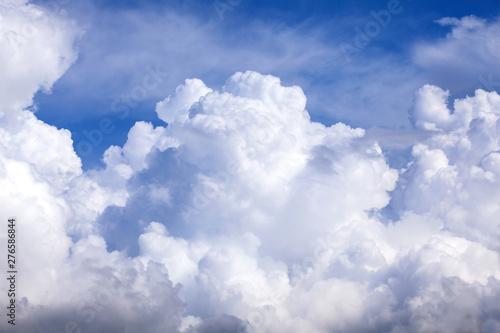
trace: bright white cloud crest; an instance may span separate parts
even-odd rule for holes
[[[19,325],[24,330],[64,331],[76,327],[86,331],[209,332],[390,332],[455,331],[496,332],[499,328],[500,273],[498,252],[500,204],[500,95],[477,90],[475,96],[455,101],[452,109],[446,104],[448,93],[435,86],[425,85],[416,94],[412,116],[416,126],[431,135],[413,147],[411,161],[405,170],[390,169],[381,147],[364,138],[364,131],[340,123],[329,127],[310,121],[304,93],[299,87],[284,87],[278,78],[249,71],[232,75],[219,92],[208,87],[199,79],[186,80],[172,95],[157,104],[156,112],[167,125],[154,128],[150,123],[138,122],[133,126],[123,147],[111,146],[104,154],[105,169],[83,172],[67,130],[59,130],[40,121],[29,111],[24,111],[37,88],[50,86],[67,67],[64,63],[49,80],[42,67],[15,97],[0,94],[4,112],[1,119],[0,153],[1,216],[16,216],[20,246]],[[137,256],[107,249],[106,227],[113,225],[118,236],[128,216],[140,231],[134,236],[140,250]],[[385,218],[381,209],[390,204],[399,215],[394,222]],[[51,63],[58,63],[60,44],[48,44]],[[15,12],[20,18],[30,5],[1,10]],[[61,49],[71,50],[70,37]],[[146,221],[146,213],[161,217]],[[40,33],[35,40],[50,38]],[[11,72],[20,67],[11,63]]]
[[[72,42],[79,34],[78,30],[73,22],[48,11],[41,7],[22,1],[1,1],[0,6],[0,57],[0,99],[2,103],[0,112],[28,107],[32,104],[32,97],[40,88],[49,92],[52,85],[69,67],[76,59],[77,55]]]

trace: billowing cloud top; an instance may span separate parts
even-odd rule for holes
[[[453,111],[447,103],[448,92],[428,84],[416,92],[411,116],[417,129],[428,134],[412,148],[410,164],[400,170],[390,168],[380,145],[365,137],[365,130],[340,123],[328,127],[310,120],[302,88],[283,86],[278,78],[249,71],[234,73],[219,91],[208,87],[200,79],[189,79],[155,107],[164,127],[138,121],[130,130],[124,147],[112,146],[103,155],[104,168],[83,172],[68,131],[45,124],[27,110],[37,89],[50,87],[73,59],[73,35],[62,27],[69,22],[61,18],[46,25],[26,48],[0,39],[8,51],[19,55],[10,59],[8,75],[0,79],[4,89],[14,74],[22,75],[34,47],[46,47],[49,67],[33,65],[34,75],[26,75],[22,85],[10,87],[12,94],[0,93],[2,112],[0,120],[0,211],[4,219],[15,217],[17,221],[19,267],[17,328],[23,331],[194,332],[496,332],[500,330],[498,303],[500,296],[499,240],[500,192],[500,95],[478,89],[474,96],[454,101]],[[0,7],[22,26],[23,14],[40,8],[22,4],[16,7],[8,5]],[[390,221],[382,210],[389,205],[397,217]],[[1,284],[0,294],[6,295],[7,285]],[[13,331],[2,321],[2,331]]]
[[[76,52],[73,45],[74,38],[79,36],[79,31],[73,22],[63,18],[56,14],[36,5],[28,4],[24,0],[16,1],[3,1],[0,5],[0,57],[0,99],[3,103],[0,107],[0,112],[28,107],[32,104],[32,97],[40,88],[48,92],[52,85],[69,67],[76,59]]]

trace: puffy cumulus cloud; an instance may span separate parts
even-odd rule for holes
[[[163,101],[157,103],[156,110],[158,117],[167,123],[173,123],[179,116],[181,121],[188,117],[188,111],[192,104],[198,101],[200,97],[201,97],[212,91],[199,79],[187,79],[184,85],[178,86],[176,90],[174,98],[168,97]]]
[[[390,198],[388,194],[395,186],[397,172],[389,168],[378,145],[363,141],[364,131],[340,124],[329,127],[311,122],[305,107],[306,99],[300,87],[283,87],[278,78],[245,71],[231,76],[220,92],[207,88],[198,80],[188,80],[171,96],[156,106],[159,116],[170,121],[167,126],[154,128],[149,124],[139,122],[133,127],[123,148],[111,147],[105,154],[106,169],[96,173],[95,179],[125,179],[114,183],[116,187],[123,186],[130,195],[124,210],[109,211],[108,219],[126,219],[126,214],[141,212],[164,224],[151,223],[139,238],[139,254],[144,262],[150,260],[164,264],[175,283],[182,283],[181,296],[187,301],[187,315],[197,318],[218,318],[222,315],[234,316],[253,323],[240,324],[241,328],[261,321],[271,313],[286,322],[303,322],[300,327],[321,328],[324,323],[315,323],[294,313],[287,298],[299,281],[306,279],[311,282],[324,273],[310,272],[311,266],[315,266],[318,239],[326,233],[336,234],[343,244],[348,235],[353,219],[363,220],[371,229],[384,227],[377,221],[369,219],[370,215],[387,205]],[[367,271],[386,265],[383,253],[369,255],[357,259],[350,254],[369,249],[372,243],[377,243],[387,252],[387,245],[362,232],[359,243],[346,250],[339,246],[339,255],[345,256],[345,275],[353,275],[361,261]],[[169,204],[156,200],[143,200],[145,194],[158,187],[168,194]],[[295,292],[302,297],[314,297],[307,290],[297,287]],[[331,282],[341,289],[343,284],[337,285],[333,276]],[[124,169],[132,170],[125,175],[119,172]],[[369,289],[360,283],[362,290]]]
[[[498,210],[500,206],[498,200],[500,193],[497,185],[498,177],[498,158],[500,127],[500,97],[496,92],[488,93],[482,90],[477,90],[475,96],[455,101],[453,112],[448,109],[443,98],[447,94],[438,87],[426,86],[417,93],[414,114],[417,125],[426,122],[428,128],[438,129],[437,133],[420,144],[414,146],[412,153],[414,160],[404,175],[405,189],[405,198],[402,210],[411,210],[415,212],[425,212],[432,211],[449,223],[446,227],[469,239],[482,240],[492,249],[497,242]],[[417,110],[430,103],[425,113]]]
[[[446,103],[449,96],[449,91],[445,91],[438,87],[430,85],[426,85],[418,90],[413,108],[412,119],[417,127],[428,130],[445,129],[451,125],[450,122],[452,117]]]
[[[419,131],[429,131],[413,149],[411,163],[401,171],[390,169],[378,144],[364,138],[365,132],[340,123],[329,127],[309,121],[304,94],[299,87],[284,87],[277,77],[249,72],[233,74],[220,91],[209,89],[200,80],[188,80],[156,108],[160,117],[170,122],[156,128],[145,122],[135,123],[123,147],[111,146],[103,156],[106,168],[83,173],[66,130],[58,130],[39,121],[27,110],[4,115],[2,154],[3,215],[18,214],[20,244],[27,244],[20,249],[21,271],[27,276],[20,283],[19,319],[26,329],[66,330],[77,329],[116,331],[131,330],[195,332],[335,332],[413,332],[431,330],[452,332],[464,327],[473,332],[494,332],[500,324],[496,306],[499,295],[498,236],[499,112],[499,95],[478,90],[475,96],[455,101],[453,113],[446,103],[447,93],[436,86],[425,86],[416,93],[413,117]],[[138,242],[137,254],[107,249],[113,235],[129,242]],[[389,204],[400,214],[394,222],[384,217],[382,209]],[[44,155],[36,155],[49,135],[53,144]],[[37,275],[37,284],[28,277]],[[20,149],[11,149],[13,141]],[[111,234],[104,232],[111,225]]]
[[[413,160],[402,173],[399,186],[393,194],[393,198],[401,198],[397,205],[402,214],[401,220],[390,229],[405,228],[417,222],[429,226],[425,237],[420,239],[408,253],[408,259],[415,267],[414,279],[422,279],[420,291],[408,301],[410,313],[409,322],[410,331],[456,331],[460,329],[475,332],[493,331],[498,328],[499,316],[490,311],[498,297],[499,259],[499,233],[500,195],[498,183],[496,159],[499,151],[500,107],[500,96],[494,92],[476,91],[475,96],[454,101],[453,112],[446,104],[447,93],[435,86],[425,86],[416,94],[414,118],[417,126],[424,124],[423,128],[433,131],[433,135],[414,146],[412,152]],[[451,316],[469,319],[456,321]],[[396,332],[408,330],[399,327]],[[411,233],[409,228],[405,234]]]
[[[186,307],[178,295],[179,287],[170,282],[166,267],[152,262],[146,266],[137,258],[128,258],[123,253],[107,251],[104,239],[95,233],[95,219],[108,205],[123,206],[128,195],[125,190],[116,190],[82,172],[80,160],[73,149],[70,132],[41,122],[32,112],[21,109],[31,105],[34,93],[39,89],[48,89],[76,57],[73,44],[79,30],[68,20],[51,14],[43,8],[35,5],[11,1],[0,4],[0,36],[2,67],[0,102],[1,107],[0,122],[0,183],[3,190],[0,194],[2,219],[15,218],[17,234],[16,269],[19,273],[16,281],[17,327],[12,327],[3,320],[0,331],[7,332],[18,329],[25,332],[46,331],[104,330],[114,332],[130,329],[137,331],[146,327],[152,332],[174,331],[181,323],[181,312]],[[4,245],[8,239],[4,228],[0,236]],[[0,291],[7,295],[8,284],[1,284]],[[165,197],[165,193],[158,189],[156,197]],[[6,262],[1,263],[2,270],[7,271]]]
[[[500,46],[500,22],[498,17],[489,21],[473,16],[467,16],[460,19],[451,17],[446,17],[436,21],[440,26],[451,27],[451,31],[443,38],[435,42],[418,44],[415,48],[413,57],[416,64],[427,70],[430,74],[430,80],[434,83],[452,89],[454,93],[469,93],[478,88],[485,89],[491,91],[499,89],[500,73],[497,63],[498,53]]]
[[[69,184],[70,180],[77,176],[82,174],[81,167],[81,161],[73,150],[72,146],[71,133],[66,130],[59,130],[40,121],[30,111],[19,111],[5,114],[2,118],[1,139],[1,144],[4,156],[29,163],[43,179],[53,185],[52,190],[58,193],[69,189]]]
[[[77,54],[73,42],[81,33],[74,23],[55,12],[50,11],[38,5],[30,4],[26,1],[3,1],[0,5],[0,62],[0,70],[2,74],[0,81],[0,99],[2,103],[0,112],[27,107],[31,105],[33,95],[41,88],[45,91],[49,91],[52,85],[68,68],[76,60]]]
[[[123,253],[107,251],[105,241],[101,237],[93,235],[82,239],[71,246],[71,255],[65,263],[57,268],[56,284],[39,283],[32,288],[50,288],[42,300],[36,300],[25,289],[22,295],[30,295],[23,297],[18,312],[17,325],[25,331],[91,331],[122,332],[126,330],[156,332],[175,331],[181,323],[181,314],[186,305],[178,296],[179,285],[175,286],[170,282],[166,268],[162,264],[150,263],[146,266],[137,258],[128,258]]]
[[[144,265],[140,258],[130,258],[119,252],[108,252],[103,238],[95,234],[95,218],[109,205],[124,205],[128,193],[99,184],[88,175],[82,173],[80,160],[73,151],[69,133],[65,130],[59,130],[38,120],[29,111],[12,111],[2,117],[2,138],[0,142],[0,184],[4,190],[0,195],[3,204],[0,211],[4,219],[14,217],[16,221],[17,238],[16,267],[19,273],[17,282],[18,326],[24,331],[71,331],[77,329],[96,331],[103,329],[110,332],[116,332],[128,329],[138,330],[148,327],[148,331],[156,332],[172,331],[181,324],[181,314],[186,305],[178,296],[179,287],[172,284],[165,266],[153,263]],[[2,292],[6,293],[6,285],[2,284]],[[7,236],[2,232],[4,243]],[[165,195],[161,190],[157,196]],[[2,269],[7,270],[3,262]]]
[[[203,332],[237,326],[237,330],[278,332],[375,331],[411,332],[432,329],[452,332],[462,324],[455,318],[475,318],[470,331],[495,330],[500,320],[493,309],[498,293],[498,221],[499,211],[497,178],[498,156],[498,94],[478,90],[475,96],[455,101],[453,112],[447,105],[448,93],[435,86],[425,86],[416,93],[412,116],[418,131],[428,131],[413,148],[411,163],[398,172],[389,168],[380,147],[364,137],[364,131],[340,123],[329,127],[311,121],[305,108],[306,98],[299,87],[283,87],[278,78],[250,72],[231,75],[220,91],[209,89],[200,80],[188,80],[176,89],[176,93],[157,105],[158,115],[169,123],[166,127],[137,123],[130,133],[142,130],[147,142],[131,134],[124,148],[114,147],[107,151],[107,168],[100,173],[111,175],[118,165],[125,165],[133,171],[123,183],[131,197],[126,204],[127,213],[117,212],[109,216],[123,219],[129,212],[140,212],[154,220],[139,238],[139,254],[144,262],[151,260],[165,265],[174,282],[185,286],[179,293],[187,304],[182,331]],[[160,187],[168,196],[168,202],[142,199]],[[389,204],[400,214],[396,221],[387,221],[380,210]],[[140,155],[140,168],[133,167],[134,161],[123,156],[139,156],[125,150],[133,146]],[[461,306],[460,300],[472,300]]]
[[[397,172],[388,167],[378,145],[364,145],[361,140],[365,131],[340,124],[328,128],[318,123],[311,122],[305,107],[306,99],[300,87],[282,87],[278,78],[251,72],[234,74],[226,83],[221,92],[204,89],[205,95],[199,96],[200,81],[190,80],[176,90],[182,97],[170,97],[156,107],[162,118],[166,109],[170,111],[179,99],[195,101],[189,109],[189,114],[173,121],[166,127],[153,128],[145,123],[136,123],[124,148],[113,147],[105,153],[106,174],[123,164],[134,170],[139,170],[127,156],[129,147],[135,147],[134,153],[151,151],[150,156],[142,155],[141,165],[150,165],[131,178],[133,184],[138,178],[152,182],[162,177],[175,204],[168,220],[186,222],[196,226],[197,230],[214,231],[220,229],[251,230],[263,241],[263,247],[276,255],[278,251],[284,258],[304,254],[312,237],[317,237],[325,231],[348,222],[351,216],[362,214],[367,210],[383,208],[389,201],[388,191],[394,188]],[[297,245],[291,250],[285,241],[277,241],[274,236],[282,231],[285,225],[298,234],[293,237]],[[134,139],[132,134],[141,130],[141,138],[150,137],[147,133],[162,132],[155,142]],[[161,175],[155,161],[163,158],[171,161],[161,161],[168,171]],[[193,226],[180,231],[180,235],[190,234]],[[144,183],[139,183],[136,189],[142,191]],[[136,201],[149,205],[143,202],[141,194]],[[224,210],[224,218],[216,217]],[[325,208],[320,210],[314,209],[315,205]],[[180,171],[184,177],[175,177]],[[180,108],[187,109],[182,102]],[[134,205],[132,200],[127,207]]]
[[[451,332],[467,324],[471,331],[490,331],[499,326],[499,317],[493,309],[498,296],[498,236],[499,196],[497,183],[499,95],[478,90],[475,96],[455,101],[453,112],[447,105],[448,93],[435,86],[425,86],[417,92],[412,115],[418,130],[429,131],[413,149],[411,162],[401,173],[396,189],[397,172],[389,168],[380,147],[363,138],[365,131],[338,124],[328,127],[311,122],[305,109],[305,98],[299,87],[283,87],[275,77],[246,72],[231,76],[220,92],[205,88],[202,95],[196,87],[205,87],[198,80],[188,80],[176,90],[183,100],[194,101],[189,108],[183,102],[175,109],[175,94],[156,107],[160,116],[170,120],[163,133],[174,143],[168,149],[153,147],[145,160],[148,164],[134,178],[151,181],[159,178],[155,160],[174,159],[168,166],[168,173],[184,175],[181,181],[170,175],[162,176],[173,205],[163,223],[178,235],[170,236],[160,224],[151,224],[140,238],[141,256],[163,263],[187,288],[180,293],[186,299],[189,318],[193,318],[193,330],[204,331],[219,318],[221,326],[232,315],[242,320],[238,325],[239,331],[380,331],[409,332],[433,329]],[[400,213],[398,221],[386,221],[379,212],[390,202]],[[143,210],[144,201],[132,200],[126,203]],[[473,323],[457,321],[457,314],[462,318],[474,318]],[[183,117],[170,117],[163,112],[178,113],[180,109]]]

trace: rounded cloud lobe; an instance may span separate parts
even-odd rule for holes
[[[412,117],[417,128],[431,133],[413,147],[411,162],[402,170],[391,169],[379,145],[364,139],[365,131],[339,123],[329,127],[311,121],[306,108],[306,98],[300,87],[284,87],[278,78],[249,71],[233,74],[219,91],[209,88],[199,79],[188,79],[170,96],[158,104],[156,110],[165,127],[137,121],[123,147],[111,146],[102,157],[106,168],[83,172],[68,131],[45,124],[24,108],[30,105],[34,90],[50,86],[64,71],[64,64],[59,63],[60,74],[45,80],[43,67],[16,97],[0,95],[4,108],[1,120],[0,153],[1,215],[17,219],[19,244],[18,326],[24,330],[71,331],[76,327],[86,331],[209,332],[390,332],[455,331],[496,332],[499,328],[498,301],[500,297],[499,239],[500,193],[500,95],[477,90],[475,96],[455,101],[452,112],[446,102],[448,93],[436,86],[424,86],[416,94]],[[399,217],[388,221],[381,209],[391,204]],[[59,44],[50,45],[53,59],[61,59]],[[24,12],[30,4],[1,10]],[[62,50],[73,47],[69,37]]]
[[[32,104],[32,97],[40,88],[46,91],[50,91],[52,85],[69,67],[77,59],[77,53],[73,44],[74,39],[81,34],[73,22],[64,18],[60,14],[22,0],[20,1],[3,1],[0,5],[0,62],[0,98],[2,102],[0,112],[28,107]]]

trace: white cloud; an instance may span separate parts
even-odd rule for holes
[[[186,80],[184,85],[178,86],[175,93],[175,96],[172,100],[169,96],[163,101],[157,103],[156,110],[158,117],[167,123],[171,123],[175,121],[180,117],[179,122],[187,119],[188,115],[188,111],[192,104],[198,101],[200,97],[205,95],[213,90],[206,87],[202,81],[197,79]]]
[[[184,304],[178,297],[178,290],[168,279],[166,268],[152,263],[145,267],[139,259],[127,258],[124,254],[107,251],[104,239],[95,234],[95,219],[108,205],[123,205],[127,196],[126,191],[115,191],[100,185],[87,174],[82,173],[80,160],[74,151],[69,131],[57,129],[39,120],[30,112],[21,109],[31,105],[34,93],[39,89],[48,89],[76,58],[73,43],[79,33],[69,20],[52,15],[37,5],[19,3],[0,6],[2,32],[0,36],[2,65],[0,102],[1,106],[0,175],[2,205],[0,211],[2,216],[16,219],[17,238],[16,267],[19,273],[16,286],[17,326],[22,330],[66,331],[78,328],[91,330],[122,331],[126,328],[136,330],[148,327],[150,332],[172,330],[179,325]],[[29,36],[20,35],[33,26]],[[6,285],[2,284],[2,293],[6,295]],[[6,271],[6,262],[2,261],[1,268]],[[157,317],[161,308],[162,318]],[[5,321],[1,326],[7,330]],[[6,242],[5,231],[2,238]],[[79,241],[73,242],[71,236]]]
[[[416,64],[429,72],[429,80],[434,84],[441,85],[455,93],[468,93],[473,88],[480,88],[489,91],[499,90],[500,74],[498,63],[498,50],[500,46],[500,24],[498,18],[490,21],[473,16],[467,16],[460,19],[451,17],[443,18],[435,22],[443,26],[451,26],[451,31],[445,37],[435,42],[428,42],[419,44],[415,47],[413,57]]]
[[[51,12],[39,6],[25,3],[28,1],[10,1],[0,4],[0,52],[0,99],[2,103],[0,112],[25,108],[31,105],[33,95],[41,88],[46,91],[50,91],[52,85],[69,67],[76,60],[77,54],[72,41],[81,33],[72,21],[61,17],[58,13]]]
[[[340,331],[390,329],[413,330],[424,325],[435,325],[451,305],[435,297],[432,286],[456,277],[460,283],[483,286],[499,278],[500,271],[492,264],[496,259],[497,224],[492,216],[498,215],[497,190],[492,187],[496,180],[497,150],[498,95],[478,91],[474,97],[456,101],[453,114],[446,106],[446,94],[437,87],[425,86],[417,95],[413,115],[417,124],[431,124],[422,129],[439,130],[413,148],[413,159],[393,195],[404,197],[401,220],[386,226],[366,214],[382,208],[390,201],[387,192],[395,187],[396,171],[389,169],[378,146],[359,139],[365,132],[340,124],[328,128],[310,122],[303,108],[305,104],[302,92],[296,88],[282,88],[276,78],[249,72],[234,74],[220,92],[210,90],[203,96],[196,96],[187,116],[169,124],[165,133],[179,141],[176,158],[194,167],[188,189],[192,194],[185,197],[170,219],[180,219],[183,204],[192,209],[189,222],[193,227],[187,227],[180,232],[188,242],[178,253],[187,253],[181,264],[170,261],[171,269],[182,269],[188,263],[201,285],[191,287],[204,295],[193,302],[213,305],[210,314],[190,306],[190,315],[207,318],[224,313],[246,320],[249,329],[321,331],[333,327]],[[425,319],[413,317],[424,308],[405,306],[422,299],[448,308],[438,316]],[[206,241],[208,235],[211,249],[196,260],[188,255],[187,244],[198,244],[200,237]],[[488,189],[488,198],[482,196],[482,209],[464,199],[474,191]],[[244,240],[228,243],[220,234],[238,238],[250,230],[254,245],[249,247]],[[272,272],[287,272],[277,285],[272,284]],[[399,328],[393,323],[404,316],[414,319]],[[336,317],[320,311],[336,304]],[[323,304],[323,306],[300,308],[299,304]],[[468,297],[481,300],[481,293],[472,293]],[[265,291],[270,285],[279,297]],[[453,305],[455,312],[470,310]],[[336,288],[347,293],[340,298]],[[494,325],[495,317],[491,317],[488,325]],[[353,302],[335,303],[348,298]],[[293,139],[286,143],[287,133]],[[258,135],[263,130],[270,135]],[[239,167],[229,168],[232,162]]]
[[[415,319],[400,327],[393,324],[399,318],[413,318],[425,308],[405,306],[422,299],[445,308],[450,305],[435,296],[432,287],[457,276],[459,283],[485,285],[491,279],[497,281],[500,271],[492,265],[496,258],[497,224],[493,218],[498,212],[496,188],[497,145],[498,95],[478,91],[474,97],[456,101],[453,113],[446,106],[446,93],[437,87],[425,86],[416,95],[413,117],[416,123],[432,133],[420,136],[421,143],[414,146],[412,162],[403,174],[392,198],[402,196],[401,219],[386,226],[375,218],[369,218],[368,211],[376,212],[389,203],[388,191],[394,189],[397,173],[389,168],[379,147],[363,139],[364,131],[339,124],[328,128],[310,121],[304,108],[306,99],[297,87],[284,88],[277,78],[246,72],[233,75],[220,92],[206,89],[205,95],[195,94],[191,107],[180,106],[186,116],[172,120],[162,134],[179,144],[161,152],[152,142],[143,153],[150,165],[141,171],[141,179],[158,179],[160,170],[152,159],[173,158],[177,161],[167,172],[175,174],[189,166],[191,170],[180,179],[166,177],[170,195],[179,198],[165,223],[184,220],[186,225],[176,231],[182,238],[171,238],[162,227],[154,238],[153,228],[141,236],[141,254],[165,264],[187,287],[181,293],[188,303],[188,314],[200,318],[213,318],[224,313],[246,320],[249,330],[292,331],[321,331],[333,327],[340,331],[390,329],[411,331],[423,325],[437,325],[439,316]],[[489,194],[478,212],[477,204],[467,202],[471,192],[487,188]],[[137,200],[126,203],[131,210],[142,210],[146,203]],[[191,85],[202,86],[198,81],[188,80],[177,91],[192,91]],[[337,317],[321,311],[329,305],[336,306]],[[300,308],[299,304],[324,304],[323,306]],[[345,291],[347,295],[339,297],[336,289]],[[465,306],[452,311],[470,311]],[[467,296],[480,299],[480,293]],[[281,274],[285,279],[272,280]],[[336,302],[349,298],[352,302]]]
[[[446,102],[449,96],[449,91],[444,91],[438,87],[430,85],[426,85],[417,91],[413,112],[413,117],[416,118],[416,126],[426,130],[449,129],[450,125],[451,115],[449,110],[447,107]]]

